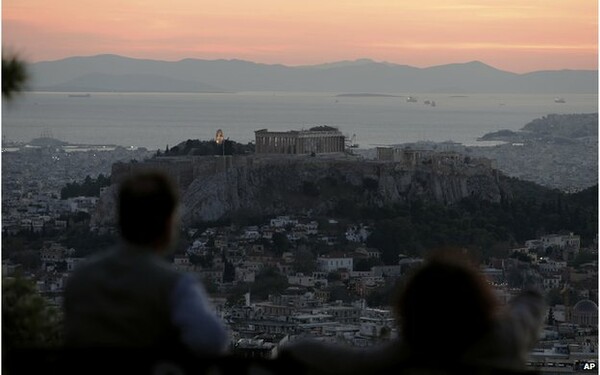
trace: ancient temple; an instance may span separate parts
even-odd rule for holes
[[[345,148],[345,136],[336,128],[325,126],[319,126],[304,130],[298,131],[276,132],[269,131],[265,129],[255,131],[255,139],[256,153],[263,154],[314,154],[325,153],[344,152]]]

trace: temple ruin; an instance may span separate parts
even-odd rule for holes
[[[336,128],[326,126],[312,127],[308,130],[277,132],[269,131],[265,129],[255,131],[255,135],[256,139],[255,144],[256,147],[255,152],[259,154],[310,154],[345,152],[345,136]]]

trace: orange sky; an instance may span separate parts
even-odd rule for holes
[[[166,60],[176,60],[189,57],[202,59],[235,58],[267,63],[298,65],[364,58],[422,67],[457,62],[479,60],[501,69],[517,72],[551,69],[597,69],[598,7],[596,0],[324,0],[168,0],[2,0],[2,40],[4,49],[15,51],[30,61],[51,60],[77,55],[112,53],[128,56]]]

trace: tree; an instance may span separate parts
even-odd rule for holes
[[[2,57],[2,95],[4,99],[9,100],[13,99],[14,95],[24,90],[29,74],[25,63],[16,56]]]
[[[235,268],[232,263],[228,261],[225,257],[223,257],[224,265],[223,278],[223,282],[228,283],[226,282],[231,282],[235,280]]]
[[[189,257],[190,263],[194,265],[199,265],[203,268],[208,268],[212,267],[213,261],[214,256],[210,253],[205,255],[201,255],[191,254]]]
[[[547,320],[547,324],[549,325],[553,325],[555,324],[555,320],[553,310],[551,306],[548,311]]]
[[[38,294],[32,281],[26,279],[21,276],[17,276],[13,278],[3,278],[2,289],[2,321],[3,349],[26,348],[57,347],[61,344],[61,328],[60,319],[57,311],[51,308],[43,297]]]
[[[311,251],[306,249],[302,250],[299,250],[295,253],[293,266],[296,272],[302,273],[306,275],[311,275],[317,268],[316,260],[314,256]]]
[[[341,281],[341,274],[337,271],[332,271],[327,274],[327,281],[330,283]]]
[[[284,252],[288,251],[289,247],[290,247],[290,243],[287,237],[284,233],[281,233],[277,232],[279,233],[274,233],[272,237],[273,245],[274,249],[273,249],[276,254],[280,255]]]
[[[376,266],[381,264],[381,263],[378,259],[372,258],[368,258],[366,259],[361,259],[357,260],[354,266],[354,270],[357,271],[370,271],[373,266]]]
[[[346,286],[342,285],[337,285],[339,286],[334,286],[329,289],[330,293],[330,298],[333,302],[334,301],[340,300],[346,303],[350,302],[354,300],[354,298],[350,292],[348,290]]]
[[[252,285],[252,295],[256,297],[259,300],[266,300],[269,294],[273,294],[282,293],[289,285],[286,277],[280,274],[276,268],[272,267],[267,267],[255,276],[255,281]]]

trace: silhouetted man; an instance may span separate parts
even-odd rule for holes
[[[161,257],[167,253],[175,239],[177,230],[177,193],[166,177],[159,173],[147,172],[129,178],[121,184],[119,193],[118,218],[123,242],[115,249],[100,255],[77,268],[68,283],[65,294],[65,322],[67,346],[78,348],[131,348],[168,349],[173,351],[178,348],[202,355],[216,355],[224,352],[228,342],[227,334],[221,322],[211,311],[204,290],[195,277],[178,272]]]

